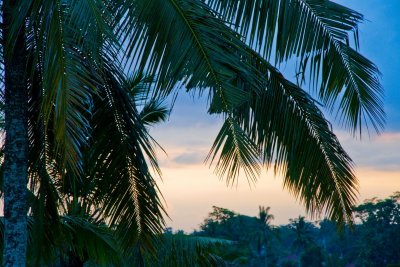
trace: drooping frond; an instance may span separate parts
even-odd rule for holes
[[[274,161],[277,170],[281,170],[285,176],[285,184],[306,206],[307,210],[315,215],[325,209],[331,218],[341,221],[350,220],[351,208],[355,201],[356,181],[351,168],[351,161],[332,132],[327,122],[311,97],[300,88],[287,80],[273,67],[261,57],[249,49],[234,33],[227,31],[224,37],[236,45],[230,47],[230,56],[242,59],[238,66],[246,66],[248,78],[237,73],[229,78],[225,76],[222,77],[223,84],[214,83],[210,96],[210,112],[225,114],[226,120],[217,138],[209,155],[209,159],[214,159],[219,155],[217,163],[217,172],[221,175],[225,175],[229,184],[232,184],[239,174],[239,169],[243,168],[250,177],[255,177],[259,170],[260,151],[262,155],[261,160],[268,166]],[[212,72],[219,73],[220,69],[210,69],[210,77]],[[241,100],[224,102],[228,99]],[[230,97],[226,97],[225,92],[229,92]],[[245,94],[246,98],[237,97]],[[204,52],[208,46],[204,45]]]
[[[231,169],[228,174],[237,175],[240,167],[254,165],[245,170],[253,179],[258,172],[255,162],[257,152],[252,142],[240,129],[230,115],[236,107],[247,101],[249,94],[249,87],[255,87],[259,85],[261,77],[256,73],[252,71],[253,67],[243,60],[238,50],[246,53],[247,46],[240,39],[239,35],[213,15],[207,5],[197,1],[170,0],[166,1],[136,2],[130,10],[126,11],[125,20],[121,25],[121,33],[128,41],[129,52],[124,56],[136,62],[135,68],[142,69],[151,76],[157,77],[157,85],[162,94],[168,94],[176,84],[183,83],[188,90],[198,88],[203,92],[206,87],[209,91],[211,113],[224,113],[227,117],[227,123],[215,144],[219,149],[224,142],[225,134],[229,134],[229,142],[224,145],[226,154],[219,163],[229,165]],[[158,16],[154,17],[153,10],[158,10]],[[218,151],[213,151],[213,158]],[[132,27],[124,27],[128,24]]]
[[[58,158],[57,163],[60,167],[79,176],[82,170],[82,159],[81,148],[86,145],[90,129],[88,119],[91,112],[91,95],[95,92],[97,84],[102,84],[98,63],[103,54],[114,50],[111,30],[108,25],[105,10],[100,1],[47,1],[34,0],[27,1],[16,16],[22,18],[14,23],[15,29],[26,27],[28,52],[32,62],[29,71],[32,77],[38,72],[39,80],[33,82],[39,82],[42,88],[41,93],[42,99],[40,109],[43,122],[46,128],[52,130],[56,141],[54,144]],[[62,176],[65,171],[59,172]]]
[[[220,20],[212,15],[207,6],[198,1],[167,0],[169,1],[135,1],[132,8],[126,12],[125,19],[122,23],[120,33],[125,37],[128,47],[128,53],[124,56],[135,63],[134,68],[139,70],[144,69],[147,74],[156,78],[158,83],[158,89],[165,93],[169,92],[173,87],[182,83],[189,89],[210,87],[221,99],[224,110],[246,100],[247,94],[240,88],[233,88],[228,81],[239,76],[249,81],[255,78],[247,71],[248,67],[238,57],[229,52],[242,44],[237,38],[232,39],[236,34]],[[155,9],[158,15],[154,16]]]
[[[66,215],[61,218],[62,222],[62,231],[65,243],[61,256],[68,256],[68,252],[85,260],[89,259],[93,262],[101,266],[112,264],[120,265],[123,261],[121,257],[123,253],[120,253],[117,241],[115,239],[112,231],[106,224],[97,222],[93,220],[79,216],[70,216]]]
[[[385,114],[382,107],[383,90],[379,80],[380,73],[376,65],[360,54],[357,50],[359,45],[358,30],[358,25],[364,18],[360,13],[329,0],[250,0],[242,1],[220,0],[204,1],[225,20],[231,23],[232,27],[244,36],[251,47],[268,59],[273,52],[278,63],[294,58],[300,61],[300,71],[304,77],[310,76],[309,83],[320,87],[317,93],[321,100],[331,109],[336,108],[339,116],[345,127],[354,133],[363,126],[372,125],[377,132],[382,130],[385,120]],[[352,38],[355,44],[355,49],[350,46]]]
[[[159,171],[150,138],[140,118],[133,99],[129,93],[128,89],[123,87],[116,77],[110,76],[105,87],[99,88],[98,96],[94,100],[94,111],[92,125],[92,135],[93,140],[87,155],[89,167],[87,174],[93,179],[94,187],[94,198],[100,200],[103,215],[108,218],[111,227],[115,227],[118,238],[125,250],[139,242],[148,248],[152,248],[154,235],[160,233],[165,225],[162,216],[164,211],[159,198],[159,190],[149,170],[147,160]]]
[[[140,113],[140,117],[142,121],[145,125],[149,125],[161,122],[166,121],[169,110],[167,108],[161,101],[153,100],[151,100],[144,106]]]
[[[243,105],[238,114],[239,120],[245,130],[255,142],[262,153],[263,161],[267,166],[274,162],[276,172],[282,172],[285,176],[284,185],[305,204],[306,209],[313,214],[318,214],[325,209],[329,217],[340,222],[351,221],[351,212],[356,200],[357,182],[352,170],[352,161],[340,144],[323,115],[312,98],[298,86],[285,79],[278,70],[259,57],[259,70],[268,75],[268,80],[263,91],[254,92],[252,99],[247,105]]]
[[[221,129],[216,138],[207,158],[212,163],[217,156],[218,158],[216,165],[216,173],[222,177],[226,177],[226,183],[229,185],[233,185],[239,175],[241,169],[244,169],[247,178],[254,182],[255,182],[260,172],[260,161],[259,163],[260,156],[259,149],[249,135],[243,130],[239,124],[240,122],[236,121],[228,117],[225,121]]]
[[[30,118],[29,132],[30,142],[30,183],[32,196],[31,213],[37,219],[34,224],[36,237],[45,236],[45,222],[51,222],[58,230],[61,226],[57,216],[67,211],[66,203],[71,200],[85,202],[89,214],[94,211],[89,208],[100,209],[103,217],[112,229],[116,229],[118,244],[124,251],[139,240],[149,247],[154,234],[160,233],[164,225],[162,216],[163,210],[158,194],[158,189],[147,165],[149,163],[159,172],[154,152],[151,145],[151,139],[135,106],[134,97],[118,78],[123,76],[117,57],[118,46],[114,42],[108,10],[101,1],[47,1],[33,0],[28,2],[21,9],[21,20],[14,25],[16,30],[26,27],[29,62]],[[148,106],[146,110],[157,109],[156,116],[144,112],[148,122],[154,122],[162,118],[163,109],[159,106]],[[37,247],[37,251],[42,251],[44,243],[52,239],[42,238]]]
[[[165,104],[163,104],[164,98],[157,97],[157,91],[154,87],[156,80],[154,77],[139,74],[135,74],[129,78],[124,86],[127,88],[131,96],[134,100],[136,104],[137,108],[140,112],[140,118],[143,124],[147,125],[151,125],[157,123],[162,122],[166,120],[169,114],[169,110]]]

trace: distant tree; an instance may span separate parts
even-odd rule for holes
[[[308,247],[301,256],[300,263],[301,261],[301,266],[308,267],[319,267],[323,266],[324,260],[322,249],[318,246],[315,245]]]
[[[262,212],[262,220],[258,217],[251,217],[238,214],[230,210],[213,206],[213,210],[205,220],[201,226],[201,231],[196,233],[196,235],[216,237],[217,238],[224,238],[237,242],[229,247],[224,247],[223,250],[219,250],[217,254],[226,259],[234,266],[257,266],[260,264],[265,262],[266,242],[266,233],[268,225],[265,223],[269,223],[272,215],[268,214],[269,209],[260,209]],[[267,220],[264,218],[270,218]]]
[[[282,262],[281,265],[283,267],[297,267],[298,265],[295,261],[287,260],[286,260]]]
[[[336,267],[357,266],[363,267],[388,266],[400,264],[400,252],[396,244],[400,244],[400,193],[395,193],[391,196],[382,200],[375,198],[367,201],[355,208],[356,224],[342,226],[339,232],[337,222],[326,219],[314,224],[307,221],[301,216],[291,220],[289,224],[269,227],[267,254],[267,261],[263,258],[264,254],[260,253],[259,249],[264,243],[260,242],[262,233],[261,229],[267,229],[266,218],[271,218],[269,208],[259,207],[260,214],[256,217],[251,217],[238,214],[232,211],[227,212],[222,209],[217,209],[226,214],[235,214],[219,224],[215,232],[216,236],[228,235],[238,241],[230,246],[217,249],[216,254],[227,261],[232,266],[301,266],[305,267],[316,266]]]
[[[230,219],[236,216],[236,213],[230,210],[223,208],[215,206],[213,206],[213,211],[209,213],[209,215],[208,216],[200,226],[200,228],[203,233],[204,234],[208,236],[224,236],[227,234],[220,231],[222,231],[226,232],[227,230],[229,231],[226,224],[225,223],[229,222]],[[223,227],[220,226],[222,225]]]
[[[312,233],[312,231],[313,225],[305,220],[305,217],[301,216],[300,216],[296,219],[290,219],[290,223],[289,226],[294,233],[294,241],[293,239],[292,247],[294,251],[297,256],[299,262],[302,255],[305,251],[307,249],[313,244]]]
[[[265,227],[269,227],[270,224],[274,218],[274,215],[270,214],[270,207],[259,206],[259,213],[258,215],[259,219],[261,222]]]
[[[389,264],[400,263],[400,250],[395,244],[400,244],[400,193],[396,192],[395,194],[383,200],[375,198],[366,201],[362,204],[356,207],[356,217],[363,223],[357,227],[359,235],[359,241],[357,244],[360,255],[358,261],[363,266],[385,266]]]
[[[269,239],[272,238],[271,233],[270,224],[274,218],[274,217],[270,212],[270,207],[259,206],[259,212],[258,217],[260,224],[260,228],[259,233],[257,237],[257,255],[264,264],[264,266],[268,266],[268,254],[267,256],[268,251]]]
[[[237,215],[236,213],[228,209],[219,207],[213,206],[213,210],[209,215],[208,217],[213,221],[219,223],[223,223],[227,221]]]
[[[303,216],[300,216],[296,219],[290,219],[291,224],[290,225],[291,229],[293,230],[295,234],[295,238],[292,246],[297,250],[302,251],[313,242],[311,229],[312,225],[308,222],[307,222]]]

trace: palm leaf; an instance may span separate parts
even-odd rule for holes
[[[226,266],[226,263],[219,257],[213,254],[213,247],[220,245],[222,246],[231,244],[232,241],[214,238],[196,237],[178,234],[164,234],[160,240],[157,248],[157,252],[156,256],[147,255],[142,253],[139,248],[135,248],[135,252],[133,255],[132,262],[138,266],[158,266],[162,267],[177,266]]]
[[[138,110],[140,110],[140,118],[144,125],[151,125],[157,123],[162,122],[166,120],[168,116],[170,111],[164,103],[165,98],[157,97],[157,91],[154,87],[156,80],[154,77],[147,75],[143,75],[138,73],[128,78],[125,87],[128,88],[131,95],[134,100]]]
[[[100,200],[104,216],[109,218],[110,226],[115,227],[119,238],[125,250],[140,240],[148,249],[153,246],[153,235],[162,231],[164,224],[162,215],[164,211],[160,202],[158,188],[147,166],[147,158],[157,171],[159,170],[149,136],[141,121],[133,99],[126,88],[122,87],[123,82],[119,83],[116,78],[110,76],[106,87],[99,88],[99,97],[95,97],[92,130],[92,137],[94,141],[91,145],[87,155],[89,164],[88,175],[93,179],[94,187],[94,198]]]
[[[220,154],[216,166],[216,172],[219,176],[228,178],[226,179],[227,185],[233,185],[240,173],[240,169],[244,169],[247,178],[255,182],[260,172],[259,151],[258,147],[250,137],[240,126],[238,122],[228,117],[225,121],[207,157],[210,161],[212,163],[220,151]]]
[[[122,25],[134,25],[129,28],[120,27],[126,32],[125,38],[133,46],[128,46],[129,52],[125,56],[136,62],[135,69],[143,70],[157,78],[157,89],[163,94],[167,94],[171,91],[173,86],[183,83],[189,89],[198,88],[202,91],[206,88],[210,88],[209,95],[211,100],[210,113],[227,113],[227,122],[215,143],[214,148],[221,148],[226,136],[235,142],[226,143],[224,152],[226,157],[218,163],[230,165],[229,175],[237,175],[241,166],[256,166],[244,169],[254,180],[258,170],[255,163],[257,155],[251,140],[242,132],[230,115],[234,108],[247,101],[249,95],[247,87],[258,87],[260,77],[257,73],[252,71],[253,67],[246,62],[242,60],[238,51],[245,51],[246,47],[237,34],[212,15],[212,11],[204,4],[197,1],[182,1],[172,0],[170,1],[135,2],[134,7],[126,16],[126,21]],[[153,9],[159,9],[157,19],[153,15]],[[209,156],[214,158],[218,152],[214,149]],[[225,173],[222,168],[216,171],[221,174]]]
[[[64,244],[64,249],[66,246],[66,252],[71,251],[82,259],[91,259],[92,262],[96,262],[97,264],[106,266],[106,264],[122,264],[121,254],[118,250],[118,246],[112,232],[108,226],[104,224],[94,222],[80,216],[62,216],[63,231],[65,236],[66,244]]]
[[[35,71],[39,70],[39,81],[43,89],[42,94],[41,110],[45,127],[53,130],[59,166],[77,175],[82,171],[80,150],[87,142],[89,134],[89,128],[88,117],[91,113],[90,98],[101,78],[98,72],[101,68],[97,64],[106,46],[111,54],[113,50],[112,30],[108,27],[105,9],[99,1],[43,1],[37,0],[27,2],[21,13],[22,23],[27,22],[27,43],[32,59],[31,70],[32,76]],[[59,173],[64,174],[65,170]]]
[[[268,77],[265,90],[254,92],[251,101],[240,110],[237,114],[243,128],[251,137],[262,152],[264,162],[268,167],[273,161],[275,166],[275,172],[282,172],[285,176],[284,185],[305,204],[307,210],[313,214],[318,214],[325,209],[331,218],[340,222],[352,220],[351,216],[352,208],[356,203],[357,181],[352,170],[352,161],[340,144],[336,137],[332,132],[328,123],[312,98],[298,86],[285,79],[279,71],[265,61],[260,58],[256,61],[259,65],[259,70],[265,72]]]
[[[125,55],[126,60],[132,60],[134,69],[139,71],[144,70],[147,74],[157,78],[157,89],[168,94],[174,86],[184,84],[188,89],[210,87],[219,98],[223,109],[228,109],[246,100],[247,94],[240,88],[233,88],[229,81],[239,76],[249,81],[255,77],[247,70],[247,66],[235,55],[229,52],[242,44],[237,38],[230,38],[236,34],[218,19],[213,16],[207,6],[198,1],[168,0],[170,1],[135,1],[122,23],[120,32],[128,46],[128,51]],[[153,14],[154,10],[159,10],[156,19]],[[122,27],[125,25],[131,25],[131,27]]]
[[[221,18],[232,23],[232,27],[245,36],[251,47],[262,54],[265,59],[269,59],[271,51],[275,51],[276,59],[278,63],[294,58],[300,61],[300,72],[311,77],[308,83],[320,86],[317,94],[330,110],[336,107],[341,122],[354,133],[358,128],[361,132],[362,125],[372,125],[377,132],[382,130],[385,120],[385,114],[383,110],[383,91],[379,79],[379,70],[374,64],[350,46],[350,33],[354,33],[353,38],[357,49],[359,45],[358,30],[358,24],[365,19],[360,13],[328,0],[254,0],[242,1],[220,0],[205,1],[211,8],[220,14]]]

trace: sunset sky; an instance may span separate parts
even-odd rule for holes
[[[158,153],[164,179],[158,183],[165,199],[167,210],[171,220],[167,220],[167,224],[175,229],[182,229],[188,232],[195,230],[211,210],[213,205],[227,208],[246,215],[256,216],[259,205],[271,206],[271,211],[275,216],[274,224],[287,223],[289,218],[305,215],[304,209],[282,186],[282,177],[274,177],[272,172],[263,171],[263,174],[255,185],[250,187],[245,177],[240,177],[238,187],[229,187],[213,173],[213,169],[203,162],[221,125],[218,117],[207,115],[206,99],[201,99],[182,93],[177,100],[169,120],[165,123],[157,126],[150,131],[152,135],[166,151],[168,155]],[[356,140],[347,132],[334,124],[334,130],[344,147],[355,163],[355,170],[360,186],[359,201],[376,196],[384,198],[396,191],[400,191],[400,89],[399,85],[400,69],[400,0],[379,0],[338,0],[338,2],[365,14],[366,22],[360,26],[361,53],[377,64],[382,74],[382,83],[385,90],[385,108],[387,115],[387,123],[384,133],[378,136],[372,132],[369,137],[366,131],[361,140]],[[285,73],[285,67],[290,70],[291,66],[282,66],[281,71]]]

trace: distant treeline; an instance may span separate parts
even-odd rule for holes
[[[213,238],[217,240],[224,240],[228,242],[217,242],[210,248],[209,253],[220,262],[224,262],[225,266],[258,266],[306,267],[321,266],[342,267],[358,266],[362,267],[377,266],[400,266],[400,192],[386,199],[381,200],[376,198],[368,200],[355,208],[354,217],[354,223],[339,226],[334,222],[326,219],[311,223],[301,216],[292,220],[286,225],[272,226],[273,217],[269,207],[259,207],[259,215],[255,217],[246,216],[227,209],[214,206],[212,211],[200,226],[200,230],[192,233],[190,237],[207,238]]]

